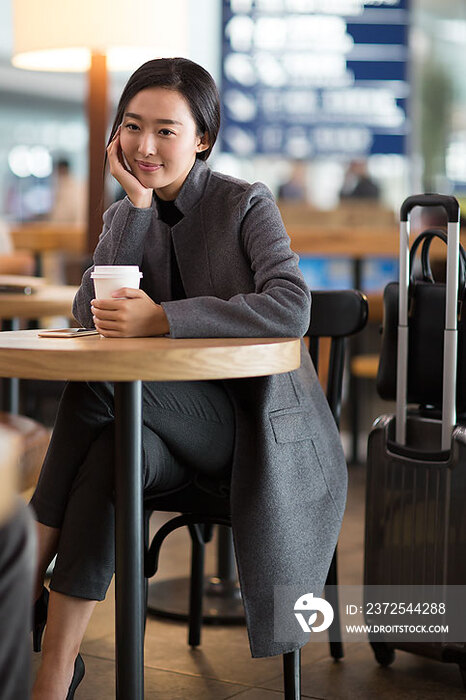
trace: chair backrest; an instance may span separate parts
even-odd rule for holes
[[[306,335],[309,339],[309,351],[315,367],[318,372],[319,358],[319,341],[323,338],[330,338],[330,353],[326,394],[335,422],[339,427],[346,345],[347,338],[362,330],[366,325],[368,317],[368,300],[362,292],[355,290],[332,290],[330,291],[312,291],[311,316],[311,322]]]

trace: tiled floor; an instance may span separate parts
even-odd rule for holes
[[[204,627],[202,645],[193,652],[187,644],[187,632],[185,624],[148,618],[145,645],[145,697],[160,700],[225,700],[232,697],[241,700],[279,700],[282,696],[281,658],[250,659],[245,627]],[[302,697],[330,700],[398,700],[432,700],[464,698],[465,694],[457,667],[397,651],[394,665],[384,669],[376,663],[369,645],[362,643],[345,644],[345,657],[338,662],[332,661],[326,644],[309,643],[302,651]],[[85,637],[82,650],[86,666],[86,675],[76,694],[76,700],[109,700],[114,697],[114,596],[112,587],[105,602],[98,605]],[[362,581],[363,518],[364,502],[364,467],[351,467],[350,472],[350,485],[347,509],[339,542],[339,581],[345,584],[356,584]],[[165,578],[188,574],[188,538],[182,530],[170,536],[162,553],[159,576]],[[208,570],[214,572],[215,548],[209,545]]]

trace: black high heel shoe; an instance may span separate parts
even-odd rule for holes
[[[32,626],[33,638],[33,648],[34,652],[41,652],[41,644],[43,632],[46,624],[49,596],[49,590],[44,586],[42,590],[41,594],[34,604],[33,613],[33,622]]]
[[[74,671],[72,680],[65,700],[73,700],[75,693],[77,688],[81,682],[85,674],[85,668],[84,661],[79,653],[75,661]]]

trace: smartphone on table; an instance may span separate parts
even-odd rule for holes
[[[99,335],[98,330],[79,327],[80,328],[72,328],[54,329],[39,331],[38,334],[39,337],[66,338],[73,338],[86,336],[91,335]]]

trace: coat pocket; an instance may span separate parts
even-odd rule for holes
[[[299,410],[293,409],[283,409],[268,413],[276,445],[282,445],[278,448],[284,461],[283,466],[293,467],[292,472],[298,469],[301,481],[301,488],[312,488],[314,499],[318,495],[322,498],[326,498],[332,505],[337,518],[341,520],[345,506],[347,482],[347,467],[338,433],[332,423],[333,430],[329,431],[327,425],[319,421],[314,410],[304,407]]]
[[[278,411],[271,412],[269,416],[276,443],[287,443],[313,439],[313,414],[309,411],[303,411],[302,409],[298,411],[294,410]]]

